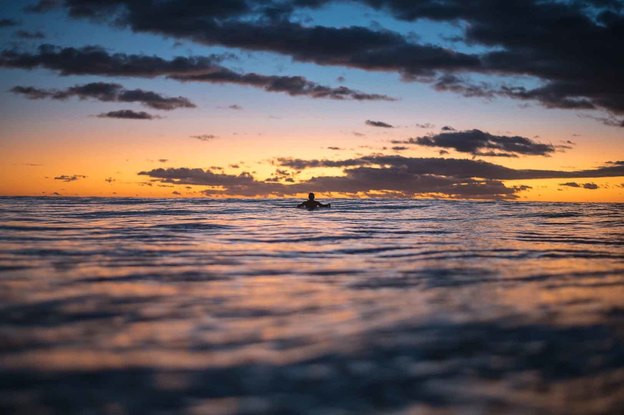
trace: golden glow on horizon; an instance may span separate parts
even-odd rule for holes
[[[250,173],[258,180],[264,180],[272,176],[278,166],[271,164],[278,156],[306,159],[346,159],[376,153],[401,155],[407,157],[439,157],[438,149],[415,147],[399,152],[391,150],[390,139],[412,136],[423,131],[406,131],[390,132],[367,129],[365,136],[357,136],[347,129],[332,134],[320,127],[307,133],[289,132],[268,127],[260,133],[227,134],[224,128],[184,127],[175,122],[159,126],[138,124],[124,122],[93,129],[90,122],[105,125],[99,120],[77,123],[65,128],[54,128],[44,133],[42,124],[36,124],[30,129],[14,126],[1,134],[0,148],[4,169],[3,179],[0,185],[0,196],[34,196],[59,194],[64,196],[149,197],[203,197],[202,191],[208,186],[173,185],[153,182],[146,176],[139,176],[138,172],[160,168],[186,167],[207,169],[220,166],[226,174]],[[517,193],[521,201],[624,202],[624,177],[609,178],[588,178],[505,181],[506,186],[531,185],[531,189]],[[557,153],[551,157],[485,158],[486,161],[517,169],[547,169],[569,171],[595,168],[604,165],[606,161],[623,159],[624,147],[613,136],[603,145],[591,145],[581,139],[573,149]],[[297,181],[325,175],[338,176],[343,172],[338,168],[315,168],[304,170],[294,176]],[[190,138],[191,132],[199,133],[215,131],[218,138],[205,142]],[[564,182],[594,183],[600,187],[594,190],[559,186]],[[68,182],[54,179],[64,175],[82,175],[86,178]],[[356,197],[365,197],[384,194],[378,189]],[[444,157],[469,158],[466,154],[452,152]],[[336,193],[324,193],[324,197],[346,196]],[[556,142],[561,140],[554,139],[541,142]],[[341,150],[332,150],[327,147],[337,147]]]

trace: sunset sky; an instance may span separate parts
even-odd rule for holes
[[[624,3],[620,1],[456,0],[143,0],[0,0],[0,159],[2,163],[0,195],[125,196],[160,197],[290,197],[315,192],[322,197],[417,197],[566,201],[624,201]]]

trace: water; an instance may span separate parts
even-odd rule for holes
[[[56,198],[0,198],[0,409],[6,413],[113,414],[307,413],[528,414],[624,414],[624,205],[487,202],[371,200],[332,200],[332,209],[310,212],[293,208],[293,200],[241,201]]]

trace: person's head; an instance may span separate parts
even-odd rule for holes
[[[314,200],[315,198],[315,197],[314,193],[309,193],[308,197],[310,201],[311,200]]]

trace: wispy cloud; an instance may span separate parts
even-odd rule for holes
[[[577,188],[582,188],[590,190],[595,190],[599,188],[597,184],[589,182],[587,183],[567,182],[566,183],[562,183],[558,185],[561,186]]]
[[[97,115],[98,118],[112,118],[119,119],[142,120],[152,120],[162,118],[156,115],[153,115],[143,111],[136,111],[125,109],[123,110],[111,111]]]
[[[365,124],[372,127],[387,128],[394,128],[394,126],[388,123],[381,121],[367,120],[366,119]]]
[[[215,139],[218,138],[216,135],[210,134],[204,134],[200,135],[193,135],[189,137],[196,139],[200,141],[210,141]]]
[[[57,180],[65,182],[71,182],[76,181],[87,178],[87,176],[83,175],[61,175],[54,177],[54,180]]]
[[[30,86],[15,86],[10,91],[16,94],[22,95],[30,99],[44,99],[65,100],[72,97],[76,97],[80,99],[93,99],[105,102],[139,103],[147,107],[160,110],[173,110],[179,108],[194,108],[195,106],[189,99],[182,97],[168,97],[155,92],[138,89],[125,89],[122,85],[114,83],[94,82],[89,84],[76,85],[72,87],[64,89],[43,89]]]
[[[0,19],[0,28],[10,27],[18,25],[18,23],[16,20],[8,18],[4,18]]]
[[[15,36],[22,39],[33,40],[40,40],[45,38],[45,34],[39,31],[34,32],[22,30],[17,30],[19,31],[15,32]]]

